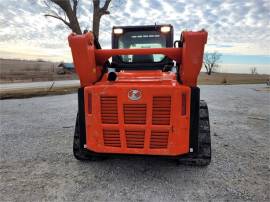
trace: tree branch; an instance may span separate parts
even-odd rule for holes
[[[108,11],[108,8],[111,2],[111,0],[106,0],[103,6],[100,10],[102,15],[105,15],[110,14],[110,11]]]
[[[59,10],[56,12],[52,11],[53,13],[44,15],[47,17],[52,17],[56,19],[60,20],[72,30],[72,32],[74,32],[78,34],[82,34],[80,26],[76,13],[78,5],[79,0],[49,0],[47,1],[54,4],[51,5],[57,5]],[[50,7],[50,6],[49,2],[48,4],[45,3],[46,5]],[[63,16],[64,14],[64,18]]]
[[[108,10],[109,5],[111,1],[112,0],[106,0],[103,7],[100,9],[107,10]]]
[[[57,16],[49,14],[45,14],[45,17],[50,17],[55,18],[60,20],[69,27],[71,28],[71,27],[70,23],[65,20],[59,16]]]
[[[73,11],[76,16],[77,14],[77,8],[79,0],[73,0]]]
[[[73,10],[71,8],[70,1],[68,0],[49,0],[51,1],[57,5],[65,12],[69,11],[67,10]]]

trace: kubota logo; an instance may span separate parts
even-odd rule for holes
[[[131,89],[133,90],[129,90],[128,94],[128,98],[131,100],[139,100],[142,96],[142,92],[141,91],[136,89]]]

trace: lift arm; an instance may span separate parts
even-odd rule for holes
[[[96,49],[94,45],[94,37],[91,32],[81,35],[71,34],[68,38],[69,44],[71,48],[72,52],[73,59],[77,74],[79,75],[81,86],[87,86],[91,85],[99,79],[101,73],[101,69],[104,64],[110,57],[118,55],[138,55],[157,54],[161,54],[165,55],[171,59],[176,61],[180,65],[180,69],[179,73],[183,84],[190,86],[197,86],[197,78],[202,66],[204,50],[204,47],[207,41],[207,32],[203,31],[197,32],[182,32],[183,40],[183,47],[179,48],[151,48],[129,49]]]

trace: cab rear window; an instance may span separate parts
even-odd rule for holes
[[[166,47],[166,37],[160,33],[156,31],[131,31],[125,33],[119,37],[118,44],[118,48],[159,48]],[[145,62],[161,62],[165,57],[164,55],[160,54],[154,54],[152,55],[126,55],[120,56],[121,60],[124,62],[128,63]]]

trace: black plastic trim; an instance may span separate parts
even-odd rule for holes
[[[196,153],[198,152],[198,140],[199,128],[199,124],[200,100],[200,89],[197,87],[191,87],[191,93],[190,112],[190,148],[193,148],[193,152]]]
[[[80,144],[81,148],[84,148],[84,144],[86,144],[86,132],[85,121],[85,117],[84,100],[84,88],[82,87],[78,89],[78,111],[80,127],[79,126],[80,132],[79,130],[80,136]]]

